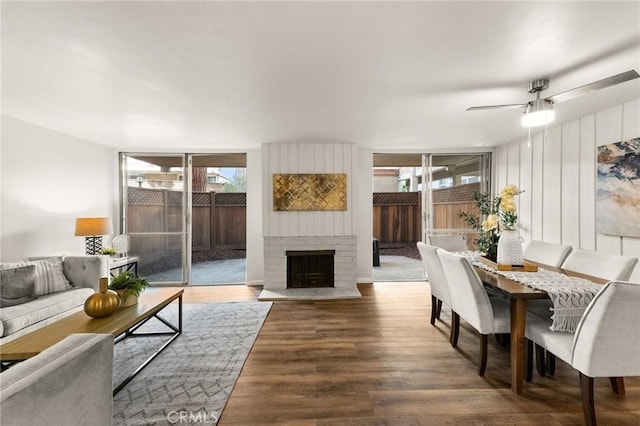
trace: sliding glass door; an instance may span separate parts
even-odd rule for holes
[[[121,232],[128,235],[130,243],[128,255],[137,258],[139,274],[154,284],[183,284],[212,285],[246,283],[246,153],[206,154],[150,154],[122,153],[121,158]]]
[[[422,167],[423,185],[421,186],[423,205],[423,241],[428,235],[447,234],[462,234],[468,242],[472,242],[477,236],[477,232],[473,229],[460,218],[460,212],[476,212],[477,208],[473,198],[474,192],[488,192],[490,187],[490,154],[427,154],[423,156]]]
[[[128,255],[138,257],[138,273],[153,284],[182,284],[188,282],[188,269],[184,266],[189,264],[188,237],[188,200],[186,195],[189,191],[190,180],[184,178],[189,175],[186,155],[134,154],[121,154],[121,180],[122,200],[121,204],[122,232],[128,234],[130,243]]]

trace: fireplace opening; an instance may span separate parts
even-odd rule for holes
[[[312,250],[310,251],[286,251],[287,261],[287,288],[306,288],[329,287],[334,287],[334,260],[335,250]]]

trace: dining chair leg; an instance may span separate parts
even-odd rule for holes
[[[540,376],[545,377],[546,375],[545,351],[542,347],[537,344],[535,344],[536,360],[536,367],[537,371]]]
[[[526,351],[525,372],[525,376],[524,380],[527,382],[531,382],[533,374],[533,349],[534,345],[532,341],[526,338]]]
[[[437,316],[437,311],[438,299],[434,296],[432,294],[431,299],[431,314],[430,323],[431,325],[435,325],[435,321]]]
[[[626,391],[625,392],[624,379],[623,377],[610,377],[610,380],[613,392],[619,395],[625,395]]]
[[[546,371],[547,375],[553,377],[555,373],[556,359],[555,355],[548,351],[546,351]]]
[[[450,334],[450,343],[452,347],[456,347],[458,342],[460,323],[460,318],[458,314],[452,311],[451,331]]]
[[[437,307],[436,315],[436,319],[440,319],[440,317],[442,306],[442,300],[438,300]]]
[[[487,361],[488,343],[488,335],[482,333],[480,336],[480,364],[478,370],[478,376],[484,376],[486,368]]]
[[[585,422],[586,426],[596,426],[596,419],[594,401],[594,396],[593,387],[594,379],[580,373],[580,380],[582,400],[583,410]]]

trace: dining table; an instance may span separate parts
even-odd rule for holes
[[[479,266],[477,262],[472,262],[479,277],[486,287],[504,296],[510,302],[510,354],[511,376],[511,390],[518,395],[522,393],[524,380],[526,344],[525,331],[527,312],[527,301],[538,299],[550,299],[549,294],[545,291],[533,288],[504,276],[495,271]],[[568,276],[583,278],[597,284],[604,284],[608,280],[550,266],[528,262],[542,268],[561,273]]]

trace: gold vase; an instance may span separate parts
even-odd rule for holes
[[[86,314],[94,318],[101,318],[110,315],[120,308],[121,299],[115,291],[107,289],[108,283],[108,278],[100,278],[100,291],[90,296],[86,301],[84,305],[84,310]]]

